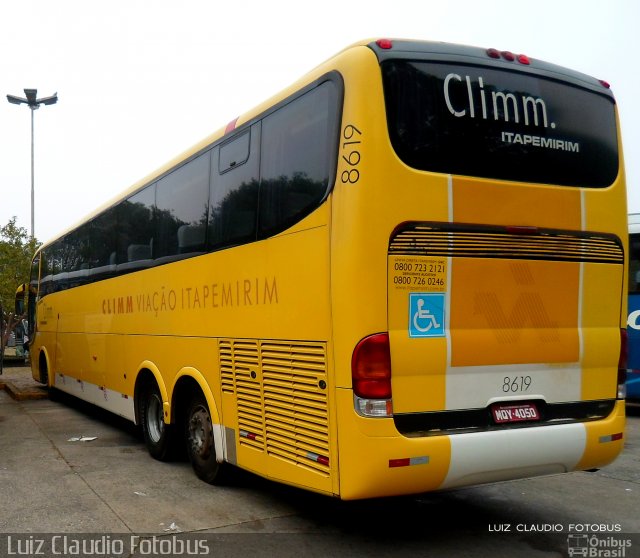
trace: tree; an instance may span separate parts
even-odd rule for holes
[[[20,284],[29,282],[31,260],[39,244],[37,240],[29,236],[26,229],[17,225],[15,215],[6,225],[0,228],[0,300],[4,313],[2,323],[9,326],[4,331],[5,336],[9,334],[17,319],[13,314],[16,289]]]

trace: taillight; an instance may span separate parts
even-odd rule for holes
[[[352,357],[352,375],[354,392],[359,397],[367,398],[386,399],[391,397],[391,367],[389,337],[387,333],[380,333],[363,338],[355,348]]]
[[[504,59],[511,62],[516,60],[516,55],[513,53],[509,51],[502,51],[501,54]]]
[[[509,51],[500,51],[494,48],[490,48],[486,50],[486,54],[490,57],[494,59],[499,59],[501,58],[509,62],[513,62],[516,61],[524,65],[531,65],[531,59],[527,55],[523,54],[519,54],[517,55]]]
[[[356,403],[356,411],[363,416],[371,416],[386,417],[391,416],[392,411],[391,400],[391,363],[389,337],[387,333],[378,333],[362,339],[355,348],[352,357],[352,382]]]
[[[618,398],[623,399],[626,397],[626,381],[628,361],[627,362],[628,350],[628,337],[627,330],[621,327],[620,332],[620,351],[618,367],[617,386],[617,394]]]

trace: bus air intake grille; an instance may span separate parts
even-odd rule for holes
[[[218,343],[221,375],[221,386],[223,394],[235,395],[237,403],[239,444],[267,452],[269,456],[326,476],[329,476],[329,441],[326,354],[325,343],[257,340],[220,339]]]
[[[264,452],[264,419],[261,384],[258,380],[259,362],[259,346],[257,340],[236,340],[220,339],[219,348],[221,372],[221,383],[223,393],[235,393],[237,405],[238,423],[238,431],[245,434],[240,439],[241,445],[246,445]]]
[[[440,223],[422,223],[410,222],[398,227],[391,236],[388,254],[397,255],[518,259],[568,261],[600,263],[623,264],[624,258],[622,244],[619,238],[610,234],[521,227],[501,227]]]
[[[287,343],[263,341],[261,345],[267,448],[269,454],[299,466],[327,475],[329,471],[328,457],[329,453],[326,354],[324,343]]]

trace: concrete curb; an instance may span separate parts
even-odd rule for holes
[[[43,388],[33,387],[35,388],[21,389],[16,387],[10,382],[4,382],[0,379],[0,389],[4,389],[13,399],[19,401],[30,400],[47,399],[49,396],[48,392]]]
[[[4,389],[13,399],[19,401],[45,399],[49,398],[48,390],[43,386],[37,383],[22,371],[28,369],[19,369],[15,370],[10,368],[5,370],[5,374],[0,375],[0,389]]]

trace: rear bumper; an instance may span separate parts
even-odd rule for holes
[[[340,498],[353,499],[408,494],[500,481],[602,467],[614,460],[624,447],[624,401],[618,401],[612,414],[604,420],[588,422],[427,437],[405,437],[398,433],[391,419],[366,419],[351,413],[339,413],[344,418],[339,427]],[[350,390],[339,390],[339,405],[353,405]]]

